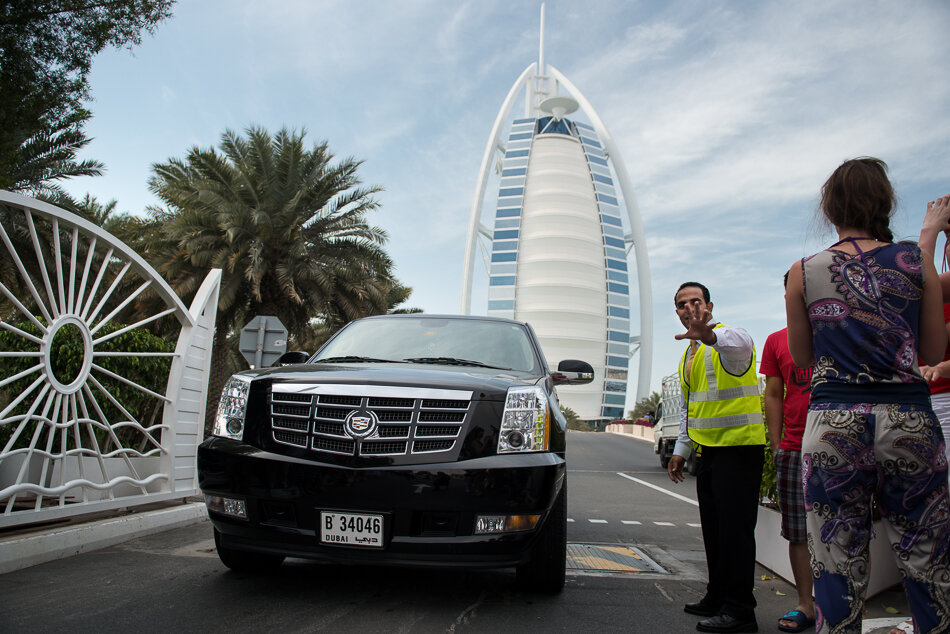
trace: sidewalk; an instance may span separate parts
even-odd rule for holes
[[[197,498],[189,498],[182,502],[147,505],[122,511],[110,511],[83,518],[53,522],[7,531],[0,534],[0,574],[102,548],[152,534],[199,522],[207,517],[206,505]]]

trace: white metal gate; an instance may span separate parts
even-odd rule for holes
[[[127,245],[92,223],[52,205],[27,197],[0,190],[3,222],[0,226],[0,290],[4,311],[0,319],[0,389],[0,527],[10,526],[190,496],[197,493],[196,448],[202,437],[213,334],[221,270],[210,271],[188,310],[160,275]],[[142,350],[143,345],[162,343],[146,336],[144,327],[160,321],[179,330],[174,350]],[[149,304],[139,304],[136,323],[125,323],[132,307],[148,298]],[[64,375],[62,368],[69,354],[71,371]]]

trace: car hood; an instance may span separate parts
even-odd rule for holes
[[[363,363],[341,364],[305,364],[246,371],[241,374],[254,380],[273,383],[375,385],[467,390],[473,391],[473,400],[503,400],[509,388],[534,385],[544,376],[533,373],[464,366],[420,364]]]

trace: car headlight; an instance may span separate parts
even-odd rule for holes
[[[250,385],[250,378],[239,375],[233,375],[224,386],[219,402],[213,430],[213,435],[239,440],[243,438],[247,402]]]
[[[541,451],[548,450],[550,417],[547,396],[540,387],[527,387],[525,388],[510,388],[507,393],[497,448],[498,453],[507,453]]]

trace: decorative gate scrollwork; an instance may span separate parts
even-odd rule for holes
[[[211,270],[188,309],[156,271],[132,249],[101,228],[65,210],[31,198],[0,190],[0,457],[0,527],[191,496],[197,493],[195,454],[202,436],[213,333],[221,271]]]

